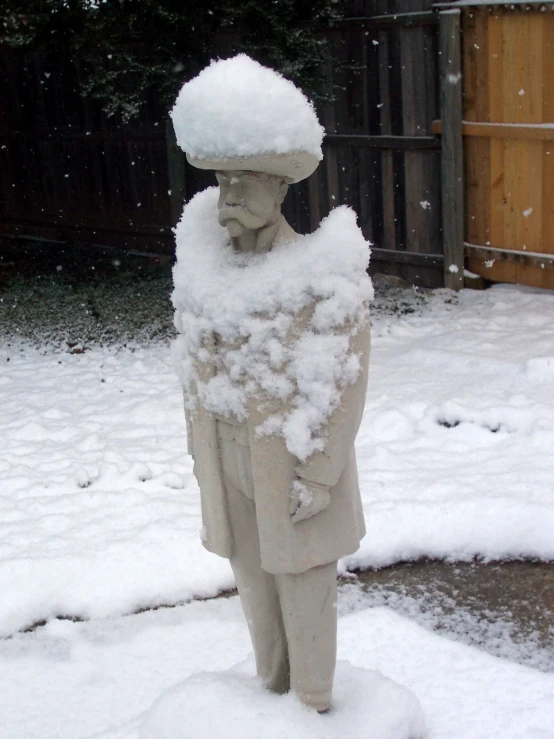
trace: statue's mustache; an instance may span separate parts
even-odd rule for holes
[[[250,214],[249,209],[242,205],[224,205],[219,212],[219,221],[225,220],[234,219],[243,214]]]

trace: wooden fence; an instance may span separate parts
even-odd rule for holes
[[[439,109],[438,60],[438,15],[429,11],[354,17],[344,22],[331,38],[337,58],[354,61],[358,69],[334,71],[333,77],[337,98],[335,104],[319,112],[326,129],[323,165],[307,183],[306,191],[298,196],[308,205],[310,218],[309,226],[312,230],[333,205],[346,203],[356,210],[364,234],[373,244],[373,269],[399,275],[416,284],[433,285],[441,284],[443,275],[443,246],[441,232],[440,141],[432,135],[431,124]]]
[[[466,220],[465,225],[465,252],[469,269],[493,281],[504,281],[554,289],[554,97],[552,83],[554,72],[554,2],[496,2],[476,4],[470,0],[461,0],[454,5],[462,10],[463,80],[463,119],[461,127],[464,139]],[[447,10],[453,3],[441,5]]]
[[[331,70],[337,102],[318,111],[326,129],[324,162],[311,178],[290,189],[284,209],[293,226],[302,233],[312,230],[333,206],[345,203],[356,209],[363,232],[374,243],[372,270],[399,275],[415,285],[460,287],[463,273],[460,148],[456,143],[461,115],[459,86],[446,84],[447,77],[459,73],[459,15],[433,13],[431,0],[350,0],[350,16],[329,37],[338,58],[355,62],[355,68]],[[140,121],[116,129],[100,112],[97,105],[79,97],[79,69],[39,54],[25,55],[3,49],[0,55],[0,76],[7,80],[0,120],[0,233],[120,247],[148,253],[173,253],[172,225],[176,222],[183,200],[213,181],[213,175],[188,167],[162,115],[151,100]],[[443,117],[443,139],[432,134],[432,120]],[[439,70],[439,48],[446,50]]]
[[[162,113],[151,100],[140,119],[127,126],[118,127],[103,114],[96,102],[83,99],[79,92],[80,68],[63,59],[36,52],[31,54],[2,49],[0,56],[1,99],[0,104],[0,233],[56,241],[120,247],[141,252],[171,253],[170,206],[165,128]]]
[[[467,188],[467,227],[466,236],[469,268],[490,279],[544,287],[554,288],[554,11],[554,3],[543,11],[530,5],[490,12],[484,7],[464,11],[463,27],[465,84],[464,127]]]

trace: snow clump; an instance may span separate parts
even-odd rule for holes
[[[171,113],[178,144],[189,156],[201,159],[222,159],[269,154],[285,154],[293,152],[308,152],[320,162],[323,156],[321,146],[324,130],[319,123],[312,104],[294,84],[278,73],[261,65],[243,53],[230,59],[214,61],[199,74],[182,87]]]
[[[354,739],[421,739],[427,735],[425,718],[420,703],[413,693],[378,671],[361,668],[344,661],[338,662],[332,712],[323,717],[301,703],[293,692],[280,696],[267,690],[259,678],[250,678],[251,660],[247,661],[224,672],[197,672],[162,693],[150,708],[125,727],[100,735],[99,739],[204,739],[207,735],[214,738],[269,739],[312,737],[327,739],[343,736]]]
[[[351,348],[352,337],[360,331],[368,331],[368,303],[374,295],[367,271],[369,247],[357,225],[355,213],[345,205],[334,210],[313,234],[298,237],[292,242],[276,244],[267,254],[237,254],[229,243],[228,232],[217,221],[218,188],[210,188],[195,196],[187,205],[176,230],[177,252],[172,300],[175,308],[175,325],[180,335],[174,345],[174,354],[188,409],[193,413],[198,403],[211,413],[244,422],[248,416],[248,400],[275,401],[270,406],[276,409],[258,429],[258,433],[283,435],[289,451],[302,461],[325,444],[318,432],[340,403],[342,388],[355,382],[360,372],[360,359]]]

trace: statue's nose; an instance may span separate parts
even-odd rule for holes
[[[241,203],[241,198],[239,188],[230,187],[225,197],[225,201],[227,205],[237,205]]]
[[[227,191],[225,195],[225,201],[227,205],[240,205],[243,197],[242,188],[239,182],[233,178],[230,182],[227,188]]]

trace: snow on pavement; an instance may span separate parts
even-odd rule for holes
[[[292,696],[273,696],[265,692],[253,678],[254,668],[249,637],[238,597],[201,602],[129,616],[79,623],[55,620],[35,631],[0,641],[0,735],[4,739],[144,739],[224,737],[228,739],[347,737],[354,739],[385,736],[368,732],[373,725],[364,708],[371,700],[376,676],[363,670],[378,671],[410,691],[421,706],[430,739],[552,739],[554,735],[554,676],[523,667],[440,637],[385,608],[374,608],[340,617],[335,711],[322,718],[299,706]],[[345,660],[358,670],[340,663]]]
[[[114,616],[157,604],[172,604],[233,587],[229,563],[204,551],[199,542],[200,518],[198,493],[186,447],[182,400],[166,343],[153,343],[145,347],[93,347],[79,355],[37,348],[23,341],[0,344],[0,473],[0,636],[60,615],[93,618]],[[497,286],[485,292],[464,291],[458,296],[437,290],[421,308],[401,316],[374,311],[373,343],[367,408],[356,446],[368,532],[359,552],[345,561],[347,567],[381,566],[400,560],[426,556],[455,559],[525,557],[554,558],[554,380],[554,294],[515,286]]]

